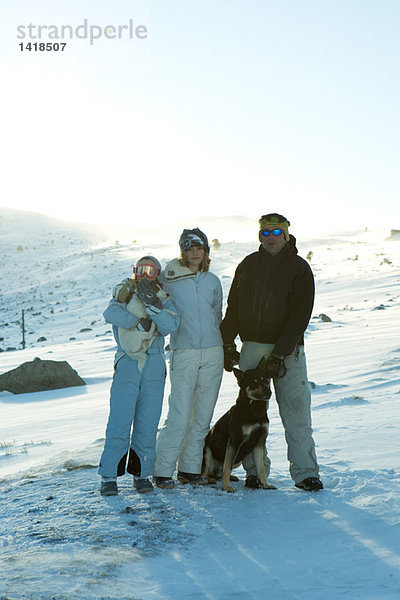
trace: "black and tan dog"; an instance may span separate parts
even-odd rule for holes
[[[248,370],[244,372],[234,368],[233,371],[237,379],[240,390],[235,404],[215,424],[206,436],[203,454],[202,474],[208,477],[210,481],[214,482],[222,476],[222,488],[228,492],[234,492],[229,480],[236,480],[231,475],[232,469],[237,467],[247,455],[253,452],[258,477],[264,489],[277,489],[267,482],[264,461],[264,449],[268,431],[269,420],[267,416],[268,402],[271,396],[270,379],[265,376],[265,359],[263,358],[255,369]]]

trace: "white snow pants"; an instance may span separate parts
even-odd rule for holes
[[[167,418],[158,438],[154,474],[163,477],[172,477],[178,461],[178,470],[189,473],[199,474],[201,470],[204,441],[209,429],[223,374],[223,351],[221,345],[209,348],[179,349],[172,352],[170,367],[171,392],[169,398],[169,409]]]
[[[311,395],[308,382],[304,346],[298,346],[292,354],[285,358],[285,363],[287,371],[283,377],[274,379],[274,387],[280,415],[285,432],[285,437],[287,444],[287,457],[289,461],[289,469],[292,479],[297,483],[309,477],[318,477],[319,470],[315,452],[315,446],[312,434],[311,415]],[[274,344],[263,344],[255,342],[244,342],[240,353],[240,370],[245,370],[255,368],[263,356],[268,357],[274,348]],[[254,460],[251,453],[243,462],[243,466],[248,474],[257,475]],[[270,461],[265,450],[265,463],[267,478],[270,470]]]

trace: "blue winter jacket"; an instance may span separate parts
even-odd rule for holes
[[[150,316],[157,326],[157,334],[155,338],[147,352],[151,354],[155,353],[164,354],[164,337],[177,329],[181,320],[175,307],[168,298],[163,304],[163,309],[158,314]],[[112,299],[103,314],[106,322],[112,324],[114,337],[117,343],[117,351],[115,357],[115,362],[125,354],[119,342],[118,329],[120,327],[126,329],[134,327],[137,322],[137,318],[127,310],[125,304]]]
[[[205,348],[222,345],[222,339],[219,328],[222,318],[222,288],[219,278],[211,272],[198,271],[195,275],[188,267],[181,266],[178,259],[174,259],[166,266],[162,276],[165,291],[169,294],[172,302],[180,316],[179,328],[171,333],[170,340],[170,349]]]

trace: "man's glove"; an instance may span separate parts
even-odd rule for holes
[[[157,295],[155,286],[149,280],[143,279],[137,284],[136,292],[139,298],[143,303],[145,307],[149,309],[151,313],[155,314],[161,311],[162,307],[161,301]]]
[[[112,294],[113,298],[119,302],[124,303],[128,303],[133,295],[134,289],[134,281],[130,278],[126,278],[114,287]]]
[[[286,367],[284,361],[284,357],[276,354],[273,351],[267,359],[265,365],[265,373],[268,378],[282,378],[286,373]]]
[[[136,329],[139,331],[143,332],[147,332],[150,330],[152,321],[150,320],[152,319],[142,318],[137,322]]]
[[[223,344],[224,358],[224,369],[229,372],[231,372],[234,366],[239,364],[240,353],[236,349],[236,345],[233,343],[229,344]]]

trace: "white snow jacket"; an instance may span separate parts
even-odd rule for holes
[[[169,295],[172,302],[180,316],[179,328],[170,334],[170,349],[205,348],[222,345],[222,339],[219,328],[222,318],[222,288],[219,278],[211,272],[199,271],[195,274],[187,267],[181,265],[179,259],[173,259],[166,266],[161,276],[165,289]]]

